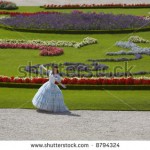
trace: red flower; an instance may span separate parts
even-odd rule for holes
[[[82,84],[99,85],[150,85],[150,79],[142,79],[126,78],[64,78],[61,82],[64,84]],[[18,77],[16,78],[12,76],[13,77],[1,76],[0,77],[0,82],[4,82],[21,83],[27,83],[42,84],[48,81],[50,79],[46,78],[39,78],[35,77],[31,79],[29,78],[18,78]]]
[[[31,81],[31,79],[29,78],[25,78],[24,82],[26,83],[30,83]]]
[[[111,3],[113,4],[69,4],[59,5],[49,4],[42,6],[47,9],[48,8],[79,8],[86,7],[84,8],[88,7],[89,8],[100,7],[104,8],[102,7],[150,7],[150,4],[124,4],[118,3],[120,4],[115,4]]]
[[[12,80],[8,77],[4,76],[5,77],[1,78],[1,81],[4,82],[10,82]]]
[[[39,49],[40,51],[40,55],[43,56],[55,56],[63,54],[64,52],[62,48],[47,46],[32,44],[16,44],[4,43],[0,43],[0,48],[16,48],[31,49]]]

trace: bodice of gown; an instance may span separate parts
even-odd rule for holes
[[[57,74],[53,75],[51,70],[48,71],[49,77],[49,82],[51,83],[55,83],[55,81],[60,82],[61,82],[61,78],[59,74]]]

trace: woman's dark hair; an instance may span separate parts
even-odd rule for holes
[[[52,74],[54,74],[54,69],[57,69],[57,74],[59,74],[58,66],[53,66],[52,69]]]

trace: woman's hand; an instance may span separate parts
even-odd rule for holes
[[[43,64],[38,67],[42,68],[45,67],[43,65]]]

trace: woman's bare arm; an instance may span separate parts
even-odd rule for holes
[[[42,65],[41,65],[38,67],[45,69],[43,70],[47,71],[47,68]]]

